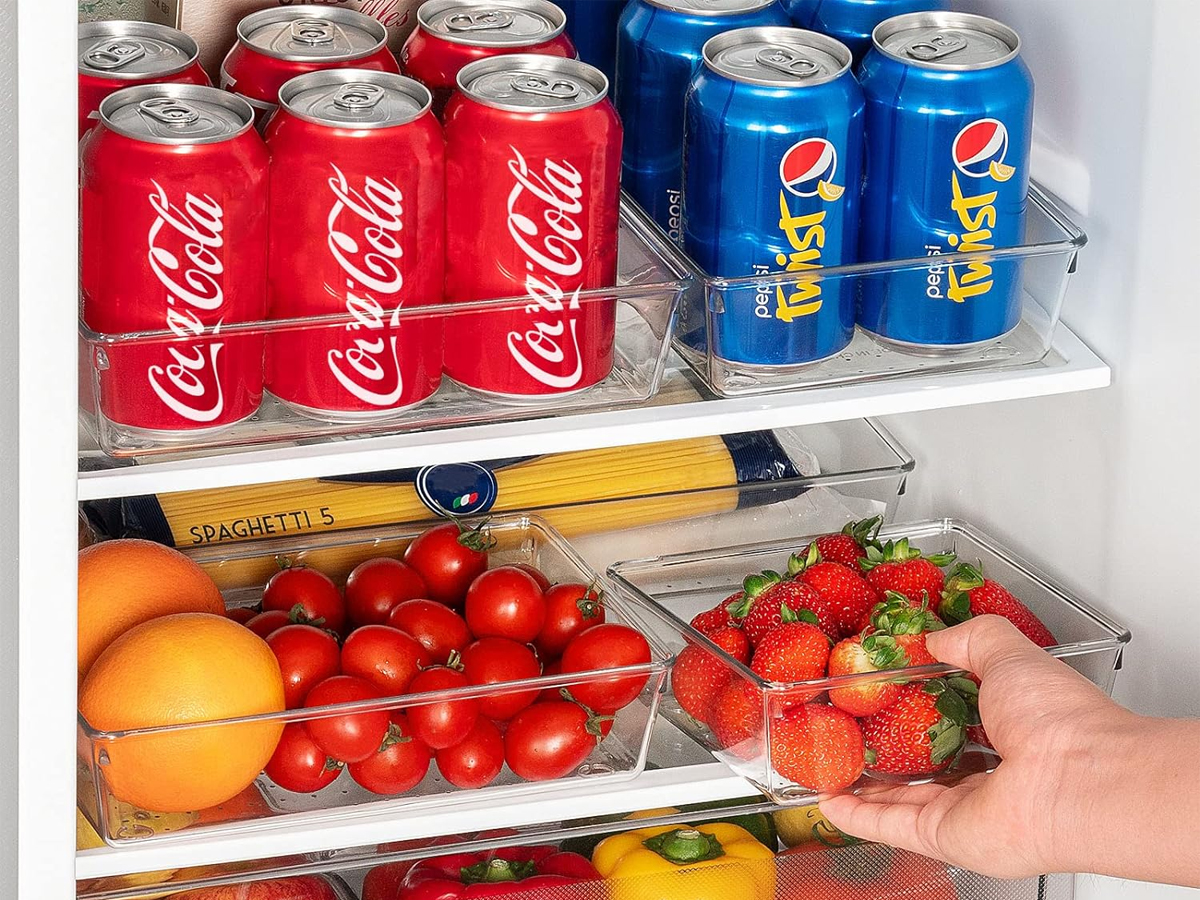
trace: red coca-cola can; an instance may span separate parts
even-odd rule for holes
[[[446,104],[457,85],[457,77],[462,68],[476,60],[508,54],[529,52],[576,59],[576,49],[565,31],[566,17],[562,9],[548,0],[426,0],[417,10],[417,26],[403,45],[400,55],[403,72],[427,85],[433,94],[435,115],[442,116]]]
[[[459,384],[500,399],[525,400],[580,391],[605,379],[612,368],[616,316],[615,299],[580,301],[579,291],[615,285],[622,129],[607,95],[608,81],[599,70],[578,61],[542,55],[522,54],[476,61],[459,72],[459,90],[446,110],[447,174],[447,299],[451,302],[510,297],[529,298],[522,306],[456,316],[446,327],[445,372]]]
[[[265,144],[253,127],[253,110],[242,99],[212,87],[161,83],[122,89],[101,102],[99,124],[83,140],[81,151],[81,272],[82,316],[86,327],[105,336],[167,331],[166,337],[96,338],[92,363],[99,376],[99,411],[111,422],[143,432],[161,435],[225,426],[252,415],[262,402],[263,338],[259,332],[225,334],[229,326],[263,319],[266,313],[268,160]]]
[[[350,9],[313,4],[268,8],[244,17],[237,26],[237,41],[221,65],[221,87],[239,94],[256,109],[260,130],[277,107],[279,90],[290,79],[312,71],[342,68],[369,69],[395,73],[400,71],[396,58],[387,47],[387,30],[378,20]]]
[[[93,117],[106,97],[125,87],[154,83],[185,83],[207,85],[211,83],[198,61],[198,46],[192,38],[180,31],[163,25],[134,21],[107,21],[80,24],[78,32],[79,128],[80,139],[94,125]]]
[[[267,338],[266,389],[300,413],[341,422],[384,417],[428,398],[437,390],[442,374],[442,321],[440,316],[402,316],[401,311],[442,303],[444,276],[444,144],[440,125],[430,111],[430,91],[409,77],[373,71],[344,69],[306,74],[286,83],[280,93],[281,107],[266,129],[271,171],[269,278],[269,315],[273,320],[342,314],[337,324],[275,330]]]

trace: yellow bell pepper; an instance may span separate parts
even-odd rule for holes
[[[608,882],[612,900],[772,900],[775,886],[774,854],[745,829],[725,822],[697,826],[662,826],[641,829],[609,837],[595,848],[591,862]]]

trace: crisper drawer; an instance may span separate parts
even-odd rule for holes
[[[160,881],[111,879],[80,884],[79,900],[149,900],[154,897],[194,900],[424,900],[435,897],[492,897],[498,900],[823,900],[1072,900],[1074,879],[1066,874],[1003,881],[879,844],[858,843],[833,829],[813,807],[786,810],[744,799],[722,806],[667,808],[614,818],[551,823],[534,828],[452,836],[440,839],[365,847],[325,855],[266,860],[234,867],[211,867],[178,872]],[[669,861],[675,850],[667,841],[699,839],[720,847],[721,856],[698,864]],[[461,882],[484,883],[463,893]]]

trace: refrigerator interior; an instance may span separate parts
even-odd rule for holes
[[[914,453],[920,470],[901,504],[901,519],[912,519],[936,510],[974,517],[1021,552],[1036,553],[1053,576],[1104,601],[1135,635],[1117,680],[1116,697],[1139,712],[1152,715],[1200,716],[1200,668],[1179,621],[1194,604],[1188,584],[1187,515],[1200,504],[1200,487],[1186,474],[1200,453],[1200,373],[1191,344],[1200,322],[1195,296],[1196,250],[1200,240],[1200,179],[1195,174],[1195,147],[1200,138],[1200,108],[1195,97],[1196,68],[1187,37],[1200,29],[1200,4],[1185,0],[1131,4],[1114,0],[974,0],[963,7],[1004,17],[1023,35],[1024,51],[1038,79],[1035,175],[1077,209],[1089,236],[1063,320],[1114,368],[1113,387],[1100,392],[891,417],[885,422]],[[1079,900],[1195,895],[1190,891],[1083,877],[1076,880]]]
[[[1190,603],[1184,512],[1200,504],[1200,489],[1186,473],[1200,452],[1200,372],[1189,344],[1200,325],[1193,297],[1196,247],[1200,245],[1200,181],[1192,161],[1200,141],[1196,100],[1186,88],[1195,76],[1187,41],[1200,30],[1200,5],[1193,0],[962,0],[958,5],[1002,17],[1023,34],[1025,52],[1040,82],[1034,175],[1081,214],[1091,245],[1086,249],[1066,305],[1065,321],[1114,368],[1114,388],[1104,391],[897,416],[885,420],[920,461],[897,515],[901,521],[937,514],[964,515],[1036,560],[1056,578],[1106,607],[1130,627],[1135,637],[1117,682],[1117,696],[1146,714],[1200,714],[1200,670],[1177,623]],[[21,495],[15,498],[17,468],[0,471],[0,527],[5,537],[1,572],[6,597],[19,596],[0,620],[0,676],[7,686],[17,685],[19,647],[23,667],[44,659],[37,678],[21,678],[19,688],[0,695],[0,751],[16,760],[20,779],[4,779],[0,801],[15,810],[0,841],[0,896],[71,897],[74,805],[74,721],[46,713],[46,697],[74,696],[73,651],[47,622],[73,632],[75,522],[75,372],[34,357],[48,334],[74,334],[74,121],[70,115],[46,116],[46,99],[74,96],[74,66],[66,43],[58,42],[43,62],[29,62],[43,48],[37,34],[74,29],[73,4],[12,3],[18,26],[5,31],[7,53],[0,67],[0,179],[15,197],[16,167],[22,174],[21,215],[0,219],[0,265],[10,286],[0,318],[0,407],[14,421],[19,390],[21,424]],[[1164,887],[1126,886],[1106,879],[1077,878],[1080,900],[1110,900],[1118,893],[1165,898],[1175,892]],[[0,431],[6,457],[17,455],[15,429]],[[16,82],[17,63],[40,76]],[[13,131],[21,101],[19,142]],[[46,604],[64,607],[46,617]]]

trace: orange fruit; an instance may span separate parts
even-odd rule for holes
[[[136,626],[117,639],[100,655],[84,680],[80,695],[80,714],[95,731],[112,732],[220,720],[285,710],[284,689],[278,661],[266,643],[243,626],[220,615],[184,613],[156,618]],[[114,797],[151,812],[188,812],[227,802],[251,784],[269,760],[279,740],[284,723],[274,720],[178,729],[95,740],[96,768]]]
[[[138,624],[160,616],[186,612],[201,612],[222,615],[225,609],[220,592],[200,566],[175,550],[147,540],[123,539],[99,543],[81,550],[78,556],[78,668],[82,679],[105,648],[116,638]]]

